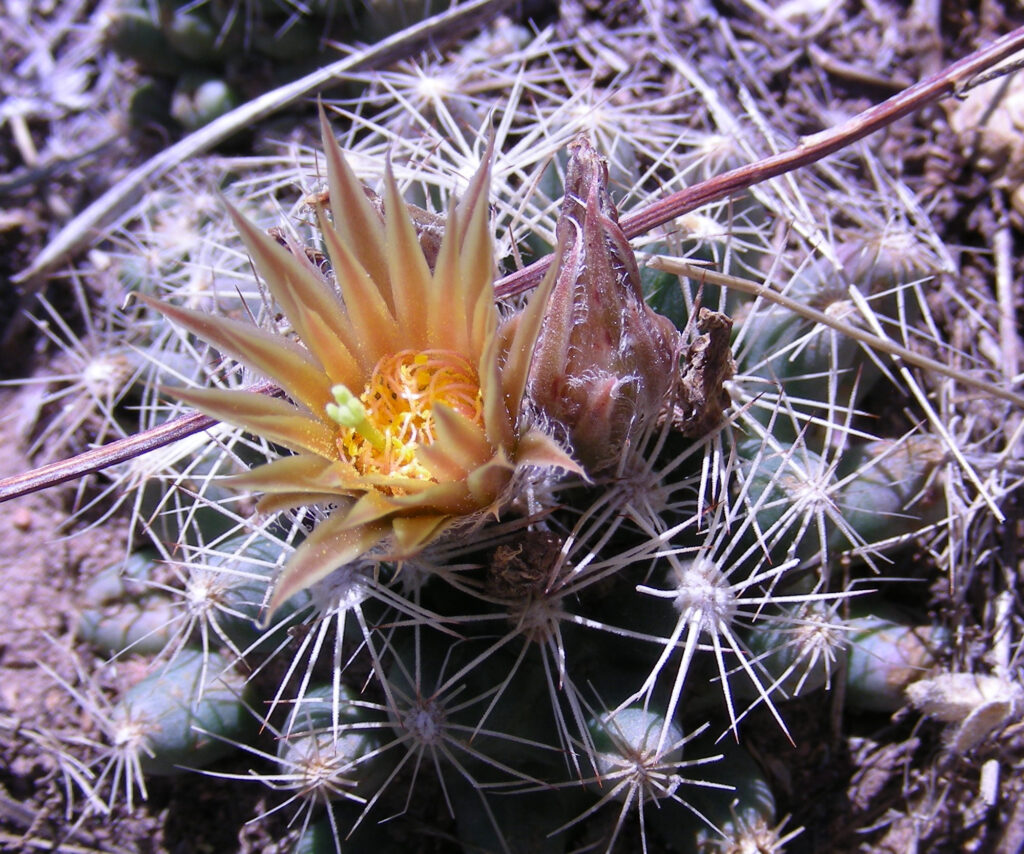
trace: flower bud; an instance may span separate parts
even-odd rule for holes
[[[661,412],[673,387],[679,351],[679,334],[669,319],[657,314],[644,302],[636,259],[618,223],[618,215],[607,190],[608,166],[584,137],[577,138],[571,145],[565,181],[565,195],[556,229],[557,259],[541,332],[533,355],[527,389],[535,409],[563,427],[575,458],[592,474],[613,466],[626,443]]]

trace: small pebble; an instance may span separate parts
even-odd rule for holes
[[[29,509],[24,507],[15,509],[12,520],[13,524],[19,531],[27,531],[32,527],[33,515]]]

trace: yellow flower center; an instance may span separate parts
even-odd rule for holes
[[[431,444],[435,440],[433,406],[439,402],[479,425],[483,426],[483,402],[477,373],[473,365],[462,355],[448,350],[404,350],[380,360],[364,390],[357,398],[343,385],[332,388],[336,403],[327,405],[327,415],[342,427],[336,442],[341,458],[350,463],[363,475],[377,474],[422,480],[435,480],[431,472],[415,457],[418,446]]]

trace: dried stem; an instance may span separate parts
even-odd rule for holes
[[[0,479],[0,502],[28,494],[93,473],[142,455],[207,429],[219,423],[214,419],[200,413],[190,413],[144,431],[87,451],[73,457],[57,461],[18,475]],[[282,390],[268,380],[248,387],[248,391],[279,397],[284,395]]]

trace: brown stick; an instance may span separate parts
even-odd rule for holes
[[[73,457],[51,463],[21,474],[0,479],[0,502],[63,483],[129,460],[209,428],[217,424],[217,420],[200,413],[190,413],[144,431],[87,451]],[[249,386],[248,391],[281,397],[282,390],[268,380]]]

